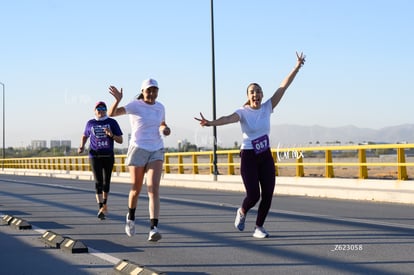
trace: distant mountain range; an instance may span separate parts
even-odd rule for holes
[[[317,125],[311,126],[307,126],[285,124],[281,125],[272,125],[271,132],[271,145],[276,147],[279,143],[282,147],[295,146],[306,146],[310,144],[319,144],[323,145],[327,144],[336,143],[343,145],[353,143],[355,144],[368,142],[379,143],[402,143],[400,142],[414,143],[414,124],[406,124],[381,128],[382,129],[359,128],[353,125],[338,127],[326,127]],[[217,133],[219,146],[230,147],[236,143],[241,144],[241,131],[239,125],[229,125],[222,127],[217,127]],[[191,138],[195,135],[189,130],[181,132],[190,143],[195,143]],[[209,144],[196,144],[200,146],[210,147]]]
[[[371,142],[378,143],[383,143],[414,142],[414,124],[405,124],[403,125],[385,127],[380,129],[360,128],[351,125],[339,127],[325,127],[317,125],[311,126],[289,125],[273,125],[272,127],[271,138],[272,144],[278,143],[299,144],[314,144],[318,142],[321,144],[333,143],[338,142],[342,144]]]

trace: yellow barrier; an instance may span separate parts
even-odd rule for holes
[[[293,168],[295,172],[289,176],[301,177],[308,176],[321,176],[332,178],[342,170],[355,168],[359,170],[352,177],[367,179],[369,171],[376,169],[394,176],[399,180],[405,180],[409,179],[407,168],[414,167],[414,163],[406,162],[406,150],[414,150],[414,144],[378,144],[376,145],[336,146],[322,146],[287,148],[271,148],[272,154],[275,161],[276,175],[280,175],[289,169]],[[76,171],[90,171],[88,156],[71,156],[69,157],[16,158],[0,159],[1,167],[15,169],[34,169]],[[171,152],[165,153],[164,172],[182,174],[186,173],[197,174],[202,173],[209,174],[213,173],[213,151],[203,152]],[[220,174],[238,175],[240,166],[239,150],[217,150],[217,165]],[[124,164],[126,155],[116,155],[113,172],[127,172],[127,168]],[[379,162],[382,152],[387,152],[384,157],[395,158],[395,162]],[[367,151],[372,155],[371,159],[378,160],[368,162]]]

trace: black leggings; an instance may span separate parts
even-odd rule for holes
[[[240,154],[241,158],[241,174],[246,191],[246,196],[243,201],[242,206],[246,214],[253,207],[254,207],[261,197],[262,199],[259,205],[256,221],[256,226],[263,226],[267,215],[271,206],[276,179],[275,178],[275,164],[270,149],[257,155],[253,150],[242,150]]]
[[[97,156],[90,158],[90,162],[95,181],[95,184],[96,194],[102,194],[102,192],[109,193],[110,188],[110,184],[113,166],[114,166],[114,156]]]

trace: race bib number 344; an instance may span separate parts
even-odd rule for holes
[[[269,139],[268,135],[264,135],[260,137],[255,139],[251,141],[254,150],[256,154],[259,154],[265,151],[269,148]]]

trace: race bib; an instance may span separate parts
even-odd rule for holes
[[[110,145],[109,138],[101,138],[97,140],[96,145],[98,150],[106,149],[110,149]]]
[[[95,146],[96,146],[95,150],[109,149],[111,148],[110,139],[106,134],[104,129],[106,128],[110,128],[110,126],[108,125],[97,125],[92,128],[92,132],[93,134],[96,138]]]
[[[269,139],[268,135],[264,135],[251,141],[253,148],[256,154],[259,154],[265,151],[269,148]]]

